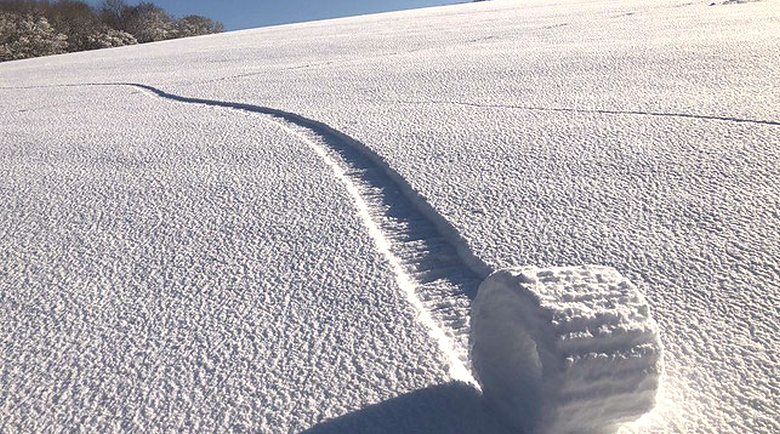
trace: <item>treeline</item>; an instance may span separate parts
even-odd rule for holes
[[[123,0],[105,0],[96,8],[80,0],[0,0],[0,61],[12,60],[71,52],[113,47],[222,32],[225,28],[221,23],[202,16],[191,15],[176,19],[161,8],[150,2],[142,2],[136,5],[129,5]]]

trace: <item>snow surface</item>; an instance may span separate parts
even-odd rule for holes
[[[501,267],[600,264],[613,267],[640,287],[661,329],[666,371],[657,409],[622,432],[779,432],[780,188],[780,91],[780,4],[774,0],[709,6],[709,2],[488,2],[277,27],[0,64],[0,257],[0,371],[2,430],[82,425],[87,429],[160,428],[344,431],[499,432],[502,428],[474,390],[451,379],[469,379],[466,346],[469,307],[480,278]]]
[[[473,304],[471,319],[471,359],[487,402],[524,433],[595,433],[614,432],[620,424],[638,419],[653,408],[662,369],[662,350],[658,337],[658,328],[641,293],[615,270],[609,267],[591,266],[570,267],[527,267],[499,270],[483,280]]]

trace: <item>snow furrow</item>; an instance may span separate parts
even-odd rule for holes
[[[635,110],[600,109],[594,108],[556,107],[528,106],[509,104],[483,103],[451,100],[424,100],[420,101],[397,99],[380,100],[380,102],[413,105],[437,105],[441,104],[462,106],[478,108],[519,110],[543,112],[555,112],[589,114],[619,115],[638,116],[684,118],[693,119],[740,123],[749,123],[763,125],[780,126],[780,120],[762,119],[742,118],[734,116],[724,116],[689,113],[667,112]],[[74,87],[88,85],[117,85],[121,83],[86,83],[82,84],[69,84],[34,86],[16,86],[0,87],[1,90],[30,89],[52,87]],[[262,107],[262,109],[290,116],[294,116],[303,120],[304,118],[294,114]],[[149,87],[149,91],[156,92],[150,86],[132,83],[122,83],[120,84],[141,87]],[[307,119],[306,122],[316,122]],[[167,94],[172,98],[174,95]]]
[[[409,302],[417,312],[417,319],[424,326],[448,360],[450,377],[479,387],[471,372],[468,354],[468,344],[470,299],[474,297],[481,279],[491,270],[474,256],[452,226],[440,216],[396,173],[378,156],[361,143],[326,125],[295,114],[261,106],[173,95],[148,85],[135,83],[86,83],[81,86],[130,86],[141,90],[151,96],[179,102],[225,108],[258,114],[308,145],[326,164],[349,193],[358,212],[377,248],[391,266],[397,283],[405,293]]]
[[[418,105],[425,105],[446,104],[480,108],[505,109],[545,112],[555,112],[589,114],[618,115],[661,117],[683,118],[729,122],[758,124],[765,125],[780,126],[780,121],[761,119],[742,118],[729,116],[723,116],[688,113],[662,112],[635,110],[595,109],[563,107],[548,107],[482,103],[460,101],[440,100],[417,101],[409,100],[389,100],[384,102],[392,103]]]

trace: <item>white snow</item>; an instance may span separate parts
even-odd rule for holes
[[[613,432],[618,425],[635,420],[653,408],[662,367],[662,352],[657,329],[644,298],[633,285],[612,268],[595,266],[541,268],[531,267],[501,270],[492,274],[481,284],[472,308],[471,359],[488,403],[523,432],[554,433],[590,433]]]
[[[335,181],[328,166],[306,144],[278,126],[232,112],[183,107],[117,88],[53,89],[45,94],[26,91],[11,107],[56,100],[61,104],[56,113],[31,111],[6,116],[3,125],[19,135],[3,135],[2,315],[3,429],[39,431],[81,425],[92,431],[185,428],[207,431],[229,429],[300,430],[331,417],[447,379],[447,362],[417,323],[387,264],[375,251],[347,192]],[[419,348],[435,349],[419,355]]]
[[[780,92],[780,7],[776,0],[710,6],[701,1],[616,2],[568,1],[551,4],[534,0],[487,2],[276,27],[0,64],[0,431],[38,431],[78,425],[86,430],[163,429],[343,432],[347,431],[500,432],[504,429],[473,389],[451,380],[466,377],[469,310],[481,278],[503,267],[599,264],[616,269],[642,291],[661,331],[666,369],[656,409],[620,432],[780,432],[778,404],[780,257]]]

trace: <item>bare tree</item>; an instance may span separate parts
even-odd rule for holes
[[[80,51],[91,48],[89,42],[90,37],[101,30],[103,26],[92,8],[87,4],[77,0],[62,0],[58,2],[47,6],[45,12],[47,18],[55,30],[68,36],[68,51]]]
[[[41,56],[64,53],[67,47],[67,37],[54,29],[43,15],[30,13],[23,14],[4,12],[0,12],[0,61],[13,60]]]
[[[117,30],[109,27],[103,27],[103,28],[89,35],[84,45],[85,50],[95,49],[116,47],[129,45],[133,45],[138,43],[135,37],[129,33],[121,30]]]
[[[98,13],[99,17],[104,24],[112,28],[125,31],[123,23],[126,12],[129,7],[124,0],[103,0],[98,8]]]
[[[181,18],[176,21],[175,25],[178,37],[185,37],[224,32],[224,26],[222,23],[203,16],[194,15],[190,15]]]
[[[124,30],[132,34],[141,43],[158,41],[175,38],[176,36],[176,31],[173,20],[165,10],[151,3],[143,2],[135,6],[131,6],[127,8],[123,18]]]
[[[0,56],[0,61],[24,58],[70,51],[78,51],[111,47],[220,32],[225,29],[221,23],[202,16],[192,15],[175,20],[163,9],[149,2],[143,2],[137,5],[128,5],[125,0],[103,0],[98,8],[93,8],[82,0],[0,0]]]

